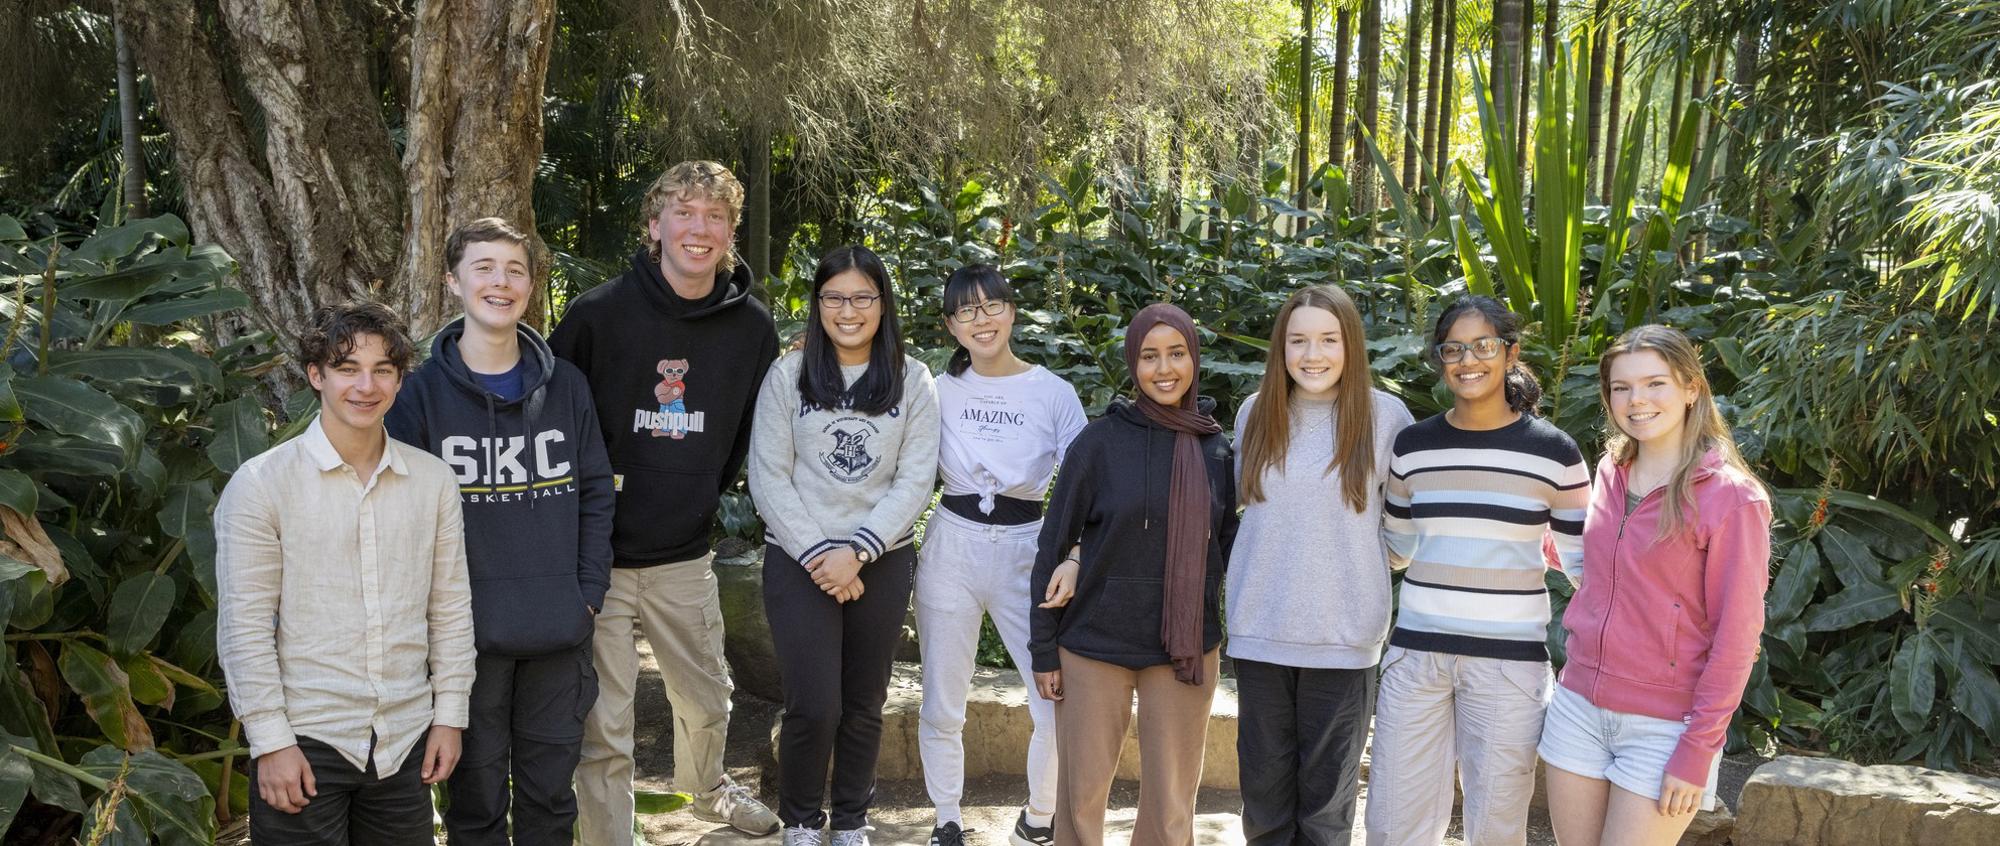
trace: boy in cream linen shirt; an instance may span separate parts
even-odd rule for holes
[[[458,489],[452,471],[440,458],[387,438],[382,421],[412,360],[413,348],[398,319],[378,303],[322,307],[301,334],[299,356],[322,407],[307,431],[245,463],[227,484],[216,510],[219,658],[227,680],[230,703],[251,746],[251,839],[260,844],[433,844],[429,785],[446,779],[457,763],[474,672],[473,630]]]

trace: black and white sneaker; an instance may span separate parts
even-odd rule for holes
[[[946,822],[933,828],[929,841],[929,846],[965,846],[964,835],[969,832],[962,830],[958,822]]]
[[[1009,840],[1011,846],[1054,846],[1053,825],[1037,827],[1030,825],[1024,808],[1020,813]]]

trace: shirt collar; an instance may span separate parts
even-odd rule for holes
[[[300,436],[305,449],[321,472],[330,472],[343,466],[344,461],[324,431],[320,416],[316,414],[304,433]],[[378,475],[385,468],[401,475],[408,475],[408,470],[395,439],[387,437],[385,432],[385,443],[382,456],[374,475]]]

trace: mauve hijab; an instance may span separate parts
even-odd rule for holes
[[[1167,522],[1167,545],[1163,580],[1161,636],[1178,681],[1189,684],[1202,684],[1204,578],[1210,529],[1211,504],[1208,475],[1199,444],[1200,436],[1221,432],[1221,427],[1210,415],[1197,411],[1195,383],[1189,385],[1178,403],[1168,407],[1157,402],[1139,388],[1135,405],[1150,421],[1175,433]],[[1183,310],[1168,303],[1156,303],[1139,310],[1127,328],[1124,341],[1124,357],[1136,387],[1139,382],[1138,360],[1145,336],[1158,326],[1165,325],[1177,331],[1185,341],[1198,382],[1200,343],[1193,319]]]

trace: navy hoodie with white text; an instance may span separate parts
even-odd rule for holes
[[[527,658],[576,647],[592,636],[594,625],[587,608],[601,608],[609,583],[614,496],[611,471],[586,380],[573,366],[556,358],[533,328],[519,325],[523,396],[510,401],[489,392],[463,362],[458,346],[465,330],[462,316],[435,335],[430,358],[407,377],[385,421],[391,436],[442,457],[453,470],[460,488],[477,649],[483,654]]]

